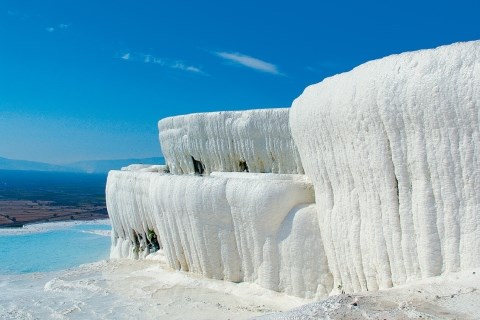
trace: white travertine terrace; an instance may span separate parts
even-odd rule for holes
[[[161,165],[141,164],[132,164],[121,168],[121,171],[134,171],[147,172],[151,172],[168,173],[169,171],[168,166],[166,165]]]
[[[349,72],[329,78],[318,84],[309,87],[293,103],[290,120],[293,137],[299,149],[306,174],[314,182],[320,226],[330,268],[335,278],[335,288],[340,284],[346,291],[355,292],[391,287],[412,280],[480,266],[480,40],[392,56],[364,64]]]
[[[327,266],[314,205],[313,186],[300,175],[278,175],[284,178],[269,179],[269,174],[234,173],[223,176],[219,174],[214,176],[174,175],[134,171],[111,171],[108,176],[107,191],[107,203],[113,226],[111,256],[136,258],[149,254],[147,237],[151,229],[158,236],[170,266],[177,269],[198,273],[210,278],[254,282],[266,288],[308,298],[327,295],[331,291],[332,279]]]
[[[160,140],[164,157],[172,173],[177,174],[196,173],[193,160],[200,162],[205,174],[215,171],[238,172],[247,171],[251,172],[272,173],[303,174],[303,169],[297,149],[292,139],[289,127],[289,109],[283,108],[276,109],[265,109],[242,111],[233,111],[201,113],[166,118],[159,121]]]
[[[302,297],[319,297],[340,291],[356,292],[386,288],[419,279],[480,266],[480,42],[476,41],[392,56],[364,64],[349,72],[334,76],[308,88],[294,101],[292,109],[274,109],[196,114],[163,119],[159,123],[161,146],[168,166],[150,166],[134,165],[109,173],[106,192],[108,209],[112,222],[112,257],[142,258],[149,253],[149,237],[154,234],[171,267],[218,279],[254,282],[266,288]]]

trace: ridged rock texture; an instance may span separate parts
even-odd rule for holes
[[[290,121],[291,129],[307,175],[314,183],[320,228],[330,269],[334,276],[334,287],[353,292],[386,288],[412,280],[480,266],[480,142],[479,129],[480,107],[480,41],[475,41],[391,56],[364,64],[349,72],[328,78],[318,84],[309,87],[293,103]]]
[[[313,185],[303,175],[283,175],[240,173],[215,173],[211,176],[173,175],[142,171],[110,171],[107,183],[107,205],[113,225],[111,258],[125,257],[136,258],[149,254],[149,234],[155,233],[171,267],[181,270],[195,272],[210,278],[254,282],[266,288],[298,296],[311,298],[327,295],[331,290],[333,281],[329,272],[321,239],[314,202]]]
[[[159,123],[161,146],[168,166],[134,165],[109,173],[106,191],[107,206],[112,222],[112,257],[140,258],[161,247],[172,268],[195,272],[211,278],[254,282],[266,288],[302,297],[319,297],[340,291],[356,292],[386,288],[419,279],[480,266],[480,41],[475,41],[397,55],[366,63],[349,72],[334,76],[308,88],[294,101],[292,109],[274,109],[196,114],[163,119]]]
[[[278,108],[242,111],[234,111],[203,113],[166,118],[159,121],[159,134],[162,151],[168,166],[173,174],[203,173],[208,174],[215,171],[232,172],[249,172],[303,174],[303,169],[297,149],[291,135],[289,127],[289,109]]]

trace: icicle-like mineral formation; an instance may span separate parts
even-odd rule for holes
[[[289,109],[270,109],[201,113],[166,118],[159,121],[160,140],[164,157],[172,173],[177,174],[200,173],[208,174],[215,171],[232,172],[252,172],[275,173],[303,174],[303,169],[297,149],[291,136],[289,125]]]
[[[293,103],[290,121],[293,136],[299,150],[306,173],[314,182],[320,226],[330,269],[335,279],[334,287],[356,292],[390,287],[414,279],[480,266],[480,138],[479,129],[480,107],[480,41],[475,41],[391,56],[364,64],[349,72],[334,76],[308,88]]]
[[[133,165],[109,173],[106,190],[107,206],[112,222],[112,257],[142,257],[161,247],[171,267],[218,279],[255,282],[264,287],[302,297],[318,297],[337,291],[356,292],[386,288],[413,280],[480,266],[480,42],[476,41],[392,56],[362,65],[349,72],[332,77],[310,87],[294,101],[293,108],[195,114],[164,119],[159,122],[161,146],[168,166]]]
[[[198,273],[207,277],[238,282],[243,281],[255,282],[266,288],[304,297],[324,296],[331,291],[332,283],[323,249],[314,203],[313,186],[302,175],[282,175],[239,173],[215,173],[211,176],[175,175],[135,171],[110,171],[107,184],[107,203],[113,226],[111,256],[137,258],[147,255],[152,247],[148,236],[154,234],[163,248],[170,266],[177,269]]]

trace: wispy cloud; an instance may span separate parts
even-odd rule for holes
[[[206,75],[206,73],[198,67],[186,64],[185,62],[178,60],[174,60],[157,57],[150,54],[137,53],[127,52],[124,51],[116,54],[117,57],[123,60],[130,61],[141,62],[149,64],[155,64],[160,66],[183,71],[200,74]]]
[[[173,64],[169,66],[172,68],[177,69],[185,71],[187,71],[195,73],[202,73],[202,72],[199,68],[192,66],[186,65],[178,61]]]
[[[279,70],[277,66],[271,63],[243,54],[236,52],[215,52],[216,55],[226,60],[243,66],[252,69],[259,71],[276,75],[280,75],[282,74]]]
[[[27,13],[14,10],[8,10],[7,13],[10,16],[19,18],[23,20],[30,18],[30,14]]]
[[[55,26],[52,26],[45,28],[46,31],[50,33],[54,32],[55,31],[61,29],[59,30],[64,30],[70,27],[71,25],[72,24],[67,24],[61,23],[54,27]]]

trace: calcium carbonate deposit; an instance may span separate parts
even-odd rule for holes
[[[362,65],[349,72],[332,77],[308,88],[293,104],[290,121],[294,139],[299,149],[306,173],[314,182],[318,216],[329,267],[335,278],[335,286],[351,292],[374,290],[404,283],[410,280],[438,275],[444,272],[458,271],[480,266],[480,41],[476,41],[392,56]]]
[[[112,257],[128,257],[135,258],[147,256],[156,244],[151,239],[154,234],[163,248],[169,265],[177,269],[198,273],[210,278],[230,280],[236,282],[244,281],[255,282],[266,288],[309,298],[330,293],[333,283],[327,266],[315,209],[312,184],[302,175],[258,175],[247,173],[226,174],[218,173],[208,176],[185,175],[181,176],[144,172],[111,171],[109,175],[107,189],[107,204],[110,211],[113,229]]]
[[[265,109],[236,112],[216,112],[195,114],[166,118],[159,121],[160,140],[163,154],[173,174],[198,173],[208,174],[214,171],[252,172],[304,174],[303,169],[297,149],[291,135],[289,127],[289,109]]]
[[[162,248],[170,267],[217,279],[254,282],[265,288],[307,298],[319,297],[340,291],[351,292],[372,291],[399,285],[413,280],[480,267],[480,42],[476,41],[392,56],[368,63],[309,87],[294,101],[292,109],[277,109],[195,114],[164,119],[159,122],[160,139],[167,166],[130,166],[121,171],[110,171],[107,183],[107,206],[112,222],[112,257],[142,258]]]

